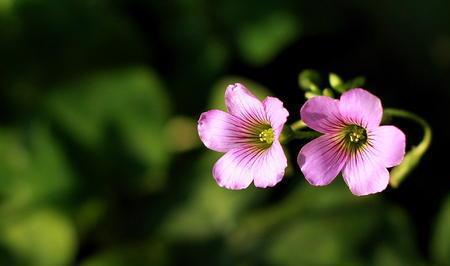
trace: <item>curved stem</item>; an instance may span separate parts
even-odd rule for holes
[[[426,120],[415,114],[404,110],[392,108],[388,108],[384,110],[384,114],[390,116],[394,117],[398,117],[410,120],[418,124],[423,128],[424,134],[421,142],[416,146],[411,149],[405,156],[403,162],[399,165],[393,168],[391,172],[390,185],[393,187],[397,187],[403,180],[418,164],[421,158],[425,153],[428,149],[431,143],[432,139],[432,131],[431,127]]]

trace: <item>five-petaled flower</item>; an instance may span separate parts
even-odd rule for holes
[[[298,156],[298,163],[308,182],[316,186],[323,186],[328,184],[342,171],[343,178],[353,194],[358,195],[366,195],[382,191],[387,187],[389,180],[389,173],[387,168],[400,164],[405,154],[405,136],[402,131],[393,126],[380,126],[383,110],[379,98],[362,89],[353,89],[342,94],[340,101],[326,96],[317,96],[307,101],[300,110],[301,119],[311,128],[323,134],[323,135],[311,141],[302,148]]]
[[[225,100],[228,113],[220,110],[212,110],[202,113],[198,122],[198,131],[200,138],[206,147],[216,151],[226,153],[216,163],[213,169],[213,176],[220,186],[230,189],[245,189],[253,181],[256,187],[264,188],[275,186],[283,177],[287,164],[287,160],[279,141],[279,137],[288,116],[288,112],[281,101],[273,97],[268,97],[262,102],[258,99],[241,84],[238,83],[227,87],[225,94]]]

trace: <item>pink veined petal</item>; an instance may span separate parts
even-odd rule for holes
[[[340,99],[339,105],[339,109],[343,119],[348,123],[352,123],[357,124],[366,128],[367,129],[373,129],[379,126],[382,117],[383,111],[380,99],[374,95],[364,89],[356,88],[343,93]]]
[[[253,180],[252,166],[255,161],[255,157],[259,155],[260,151],[256,151],[253,147],[247,146],[242,146],[233,149],[229,151],[216,162],[213,168],[213,175],[215,179],[219,186],[229,189],[237,190],[247,188]]]
[[[322,133],[332,133],[336,132],[340,130],[344,124],[341,119],[339,109],[339,101],[325,96],[317,96],[308,100],[301,108],[300,113],[301,118],[305,123],[309,127],[313,129]]]
[[[261,124],[268,123],[268,120],[266,116],[262,102],[257,98],[240,83],[236,83],[227,87],[225,94],[225,100],[227,108],[229,113],[251,123],[256,123]]]
[[[276,138],[277,140],[282,131],[284,125],[287,120],[289,113],[283,106],[283,103],[278,99],[274,97],[266,97],[263,102],[264,110],[265,108],[266,115],[275,133]]]
[[[199,136],[204,145],[210,149],[220,152],[226,152],[235,147],[239,146],[244,140],[250,134],[245,124],[240,119],[220,110],[211,110],[201,114],[198,123],[198,130]]]
[[[401,163],[404,157],[405,153],[406,138],[404,134],[401,130],[394,126],[381,126],[370,132],[370,141],[373,151],[385,167],[392,167],[397,165]]]
[[[272,143],[270,148],[265,151],[261,155],[257,157],[252,170],[254,178],[254,183],[256,187],[264,188],[268,187],[272,187],[281,181],[284,175],[287,164],[287,160],[281,145],[278,141]]]
[[[389,173],[384,165],[368,150],[364,150],[351,156],[346,165],[344,166],[343,173],[344,180],[353,194],[359,196],[371,194],[383,191],[387,186],[389,182]]]
[[[349,154],[343,149],[341,147],[341,143],[338,143],[335,135],[325,134],[313,140],[301,148],[297,160],[301,170],[307,180],[311,185],[320,186],[327,185],[332,182],[344,166]]]

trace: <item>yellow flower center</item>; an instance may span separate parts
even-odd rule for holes
[[[275,138],[274,132],[272,128],[270,128],[263,130],[259,135],[259,140],[268,144],[272,144]]]

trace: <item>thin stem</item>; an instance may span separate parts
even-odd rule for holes
[[[311,131],[295,131],[294,133],[295,135],[293,136],[297,139],[310,139],[315,138],[321,135],[319,132]]]
[[[397,187],[403,180],[418,164],[421,158],[425,153],[428,149],[431,143],[432,139],[432,130],[428,122],[419,116],[411,112],[399,109],[392,108],[388,108],[383,111],[385,115],[394,117],[398,117],[410,120],[420,125],[424,129],[424,134],[422,140],[418,145],[414,147],[406,154],[404,159],[402,163],[396,167],[392,169],[391,174],[390,183],[392,187]]]
[[[282,144],[286,144],[293,139],[309,139],[317,137],[321,135],[320,133],[313,131],[303,131],[303,129],[307,129],[307,125],[301,120],[299,120],[290,125],[285,125],[285,126],[282,133],[280,137],[280,141]]]
[[[308,127],[307,126],[302,120],[301,120],[299,120],[295,122],[291,125],[291,129],[294,131],[298,131],[301,130]]]

